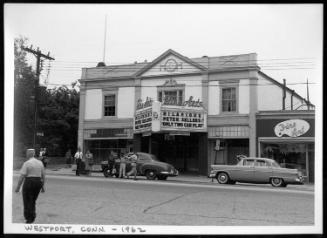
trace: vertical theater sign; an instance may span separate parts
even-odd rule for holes
[[[207,119],[206,112],[201,101],[199,99],[195,101],[192,96],[188,99],[190,100],[185,101],[179,105],[177,105],[168,101],[160,102],[147,98],[145,102],[139,100],[137,105],[137,109],[135,113],[134,122],[134,133],[169,132],[206,132],[207,128]]]

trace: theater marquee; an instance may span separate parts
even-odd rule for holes
[[[202,106],[202,104],[197,103],[185,103],[181,106],[169,105],[162,104],[161,102],[153,102],[147,104],[147,107],[139,107],[135,114],[134,121],[134,133],[155,132],[159,132],[170,131],[176,132],[180,131],[187,132],[205,132],[207,129],[207,119],[206,112]],[[191,102],[192,96],[189,101],[185,102]]]

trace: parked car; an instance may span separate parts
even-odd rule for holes
[[[147,153],[139,152],[135,152],[138,158],[136,167],[138,176],[146,176],[147,179],[152,180],[156,179],[161,180],[166,180],[167,177],[178,176],[178,171],[170,164],[163,162],[159,161],[155,155]],[[110,176],[109,166],[108,165],[108,161],[102,161],[101,165],[104,176],[106,177]],[[115,176],[118,177],[119,172],[120,160],[116,158],[115,163]],[[126,173],[131,170],[131,161],[127,159],[134,153],[129,153],[127,157],[126,168]]]
[[[252,157],[240,156],[238,158],[239,162],[235,165],[211,165],[211,171],[209,177],[212,178],[216,178],[220,184],[235,184],[235,182],[253,183],[262,184],[266,184],[271,183],[275,187],[285,187],[289,184],[303,184],[303,178],[301,173],[299,170],[295,169],[282,168],[275,160],[266,158],[256,158]]]

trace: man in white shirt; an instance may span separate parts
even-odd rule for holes
[[[78,149],[74,156],[77,167],[76,168],[76,176],[80,176],[81,169],[81,165],[83,157],[83,152],[82,154],[81,149],[79,146]]]
[[[35,206],[36,201],[38,197],[40,191],[42,192],[46,191],[44,189],[45,176],[44,167],[41,161],[37,160],[34,156],[35,156],[35,149],[28,149],[26,154],[27,160],[23,165],[20,172],[20,176],[16,187],[15,192],[18,193],[23,182],[24,182],[22,191],[24,208],[24,216],[26,220],[26,223],[33,223],[36,217]]]

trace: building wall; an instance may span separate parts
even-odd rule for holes
[[[259,83],[258,90],[258,110],[260,111],[275,110],[282,110],[283,108],[283,88],[269,80],[260,75],[258,85]],[[291,110],[291,97],[292,93],[287,90],[286,93],[285,106],[285,110]],[[301,98],[297,97],[298,96],[293,96],[293,108],[294,110],[303,103]],[[306,109],[306,107],[302,107],[301,109]]]
[[[85,106],[85,118],[86,120],[95,119],[101,119],[102,115],[102,90],[100,89],[93,89],[89,90],[86,90],[85,95],[86,93]]]
[[[283,93],[282,89],[278,86],[277,85],[273,85],[271,81],[267,80],[262,77],[259,76],[258,87],[258,92],[257,96],[258,104],[258,110],[260,111],[273,110],[281,110],[282,108],[282,101]]]
[[[133,118],[135,109],[134,107],[135,103],[134,104],[135,92],[135,88],[133,87],[123,87],[118,89],[118,106],[117,111],[118,109],[117,116],[119,118]]]
[[[198,99],[202,100],[202,87],[201,83],[202,79],[201,75],[198,75],[194,76],[191,75],[187,76],[179,76],[171,77],[149,78],[141,79],[141,98],[143,101],[147,98],[145,97],[150,97],[154,100],[157,100],[157,86],[162,86],[166,81],[171,79],[171,78],[177,82],[177,84],[185,84],[185,100],[188,100],[190,96],[193,96],[193,100],[197,100]]]
[[[239,106],[239,110],[238,110],[240,114],[247,114],[251,111],[249,109],[250,107],[249,102],[250,104],[250,90],[249,86],[250,82],[248,79],[243,79],[239,81],[239,103],[238,101]]]
[[[173,55],[170,55],[162,60],[158,63],[154,65],[151,69],[142,74],[142,76],[154,76],[166,74],[173,74],[184,73],[195,72],[199,71],[199,69],[190,64],[189,64],[185,62]],[[166,71],[163,70],[163,67],[165,63],[168,59],[174,59],[177,63],[183,65],[180,67],[178,67],[176,71],[170,73]]]
[[[220,102],[220,97],[219,82],[217,81],[211,81],[210,83],[209,81],[208,99],[208,116],[211,115],[218,115],[220,112],[220,106],[219,108]]]
[[[208,115],[218,115],[222,112],[220,112],[221,103],[220,82],[218,81],[211,81],[210,83],[209,81],[208,105],[209,103],[208,110]],[[250,99],[249,86],[249,80],[247,79],[240,79],[238,85],[238,103],[238,112],[241,114],[248,114],[250,110],[249,109]]]
[[[85,115],[84,120],[98,120],[102,119],[103,115],[103,93],[102,89],[89,89],[84,93],[86,94],[85,105]],[[133,118],[134,114],[134,97],[135,91],[134,87],[122,87],[118,89],[117,102],[117,118]]]

